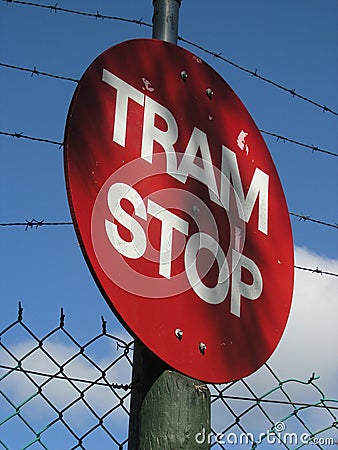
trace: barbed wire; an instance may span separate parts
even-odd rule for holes
[[[67,376],[67,380],[74,382],[94,385],[99,386],[109,386],[115,389],[121,389],[127,391],[131,389],[132,385],[130,382],[129,384],[104,382],[97,380],[95,381],[87,379],[74,377],[70,376]],[[23,369],[21,365],[12,366],[0,364],[0,369],[4,369],[12,371],[22,372],[23,371],[28,374],[33,375],[39,376],[51,379],[58,379],[65,380],[65,378],[62,374],[54,373],[55,374],[50,373],[27,369]],[[338,409],[338,407],[333,407],[334,409]]]
[[[0,63],[0,66],[3,67],[12,69],[20,71],[27,72],[31,74],[31,76],[36,75],[41,75],[47,77],[69,81],[77,83],[79,82],[79,80],[74,78],[63,76],[37,70],[36,66],[32,69],[10,64],[2,63]]]
[[[260,129],[259,131],[264,134],[269,136],[276,137],[277,141],[287,142],[309,149],[313,152],[318,152],[332,156],[338,157],[338,153],[333,152],[319,147],[314,145],[303,143],[297,140],[290,138],[284,136],[276,133]],[[0,67],[3,67],[25,72],[31,73],[31,76],[36,75],[40,75],[56,79],[59,79],[73,82],[78,83],[79,79],[71,78],[73,77],[63,76],[37,70],[36,66],[32,69],[20,66],[12,65],[0,62]],[[39,138],[35,138],[23,135],[23,133],[18,133],[0,132],[0,134],[20,138],[20,137],[33,140],[42,140]],[[56,143],[55,141],[43,140],[41,141],[44,142]],[[61,143],[57,142],[58,145],[64,145]]]
[[[132,19],[116,16],[102,14],[98,11],[94,13],[65,8],[57,6],[59,4],[55,3],[54,5],[46,5],[38,4],[34,2],[30,2],[18,0],[1,0],[7,3],[14,3],[18,4],[46,9],[50,10],[50,12],[58,12],[56,11],[67,13],[88,17],[99,19],[105,19],[140,25],[152,28],[152,25],[146,22],[142,19]]]
[[[34,228],[36,229],[44,225],[50,226],[65,225],[72,225],[72,222],[51,222],[39,221],[35,219],[29,220],[24,221],[26,222],[16,222],[0,223],[0,226],[25,226],[25,231],[29,228]],[[61,142],[40,138],[28,136],[21,133],[9,133],[1,131],[0,130],[0,134],[3,134],[9,136],[37,141],[59,145],[61,148],[64,144]],[[289,213],[291,216],[298,217],[300,221],[307,221],[338,229],[338,224],[334,224],[311,218],[312,217],[302,214],[298,214],[290,212]],[[325,272],[318,268],[314,269],[296,267],[298,268],[309,271],[327,275],[337,276],[338,275],[329,272]]]
[[[25,219],[25,222],[7,222],[0,223],[0,226],[25,226],[25,231],[29,228],[34,228],[36,229],[41,226],[45,225],[49,226],[66,225],[72,225],[73,222],[56,221],[52,222],[46,222],[43,220],[39,220],[33,219],[29,220]],[[338,229],[338,224],[329,223],[327,222],[312,218],[303,214],[297,214],[289,211],[290,216],[296,217],[302,222],[307,222],[305,221],[311,222],[325,226],[333,228]]]
[[[302,214],[297,214],[292,212],[288,212],[291,216],[299,218],[299,221],[305,222],[307,221],[312,222],[317,224],[321,224],[321,225],[338,229],[338,224],[336,223],[334,224],[323,221],[316,219],[310,217]]]
[[[226,395],[221,392],[217,393],[219,394],[211,394],[211,399],[216,398],[214,399],[221,398],[225,399],[234,400],[253,401],[253,399],[249,397],[243,396],[230,395]],[[262,403],[269,403],[273,404],[286,405],[290,404],[290,402],[281,400],[274,399],[258,398],[258,401]],[[311,406],[318,408],[326,408],[326,406],[321,403],[317,403],[319,404],[311,404]],[[293,402],[294,405],[301,406],[309,406],[309,404],[304,402]],[[338,400],[322,398],[321,401],[325,401],[329,402],[336,403],[338,404]],[[338,410],[338,406],[330,406],[330,409]]]
[[[35,220],[37,219],[27,220],[27,218],[25,222],[18,222],[0,223],[0,227],[5,227],[24,226],[26,231],[33,228],[37,229],[45,225],[48,226],[56,226],[73,225],[73,222],[62,221],[58,222],[46,222],[43,220]],[[327,275],[331,276],[338,277],[338,273],[328,272],[323,270],[319,268],[310,268],[298,266],[293,266],[297,269],[303,270],[322,275]],[[314,222],[324,224],[324,222],[314,220]],[[298,215],[294,214],[292,215],[303,217]],[[307,220],[311,220],[308,217]],[[330,225],[332,224],[327,224]]]
[[[51,373],[23,368],[21,364],[12,366],[4,364],[0,364],[0,369],[4,369],[13,372],[25,372],[25,373],[51,379],[58,379],[65,380],[65,377],[59,373]],[[132,383],[124,384],[126,383],[110,383],[97,380],[73,377],[71,376],[67,376],[67,380],[74,382],[94,385],[97,386],[109,386],[113,388],[128,391],[132,388]],[[217,394],[211,394],[211,398],[215,399],[220,398],[232,400],[241,400],[250,402],[254,401],[251,397],[239,395],[225,395],[219,389]],[[289,401],[273,399],[261,398],[258,400],[262,403],[267,403],[281,405],[290,405]],[[315,404],[311,404],[304,402],[299,402],[297,401],[292,403],[299,407],[304,406],[308,406],[310,405],[319,409],[322,408],[326,408],[326,405],[322,403]],[[338,400],[322,398],[321,402],[325,401],[338,404]],[[301,384],[309,384],[312,380],[318,378],[310,378],[307,382],[297,381]],[[330,405],[330,410],[338,410],[338,406],[334,406]],[[284,383],[292,381],[296,381],[297,380],[286,380]]]
[[[36,229],[44,225],[50,226],[67,225],[72,225],[72,222],[51,222],[39,221],[35,219],[27,220],[24,222],[20,222],[0,223],[0,226],[25,226],[25,231],[29,228],[34,228]],[[15,138],[19,138],[58,145],[60,149],[63,145],[63,142],[48,139],[25,135],[23,132],[16,132],[12,133],[8,132],[0,131],[1,135],[9,136]],[[0,63],[0,66],[12,68],[28,72],[32,74],[41,75],[74,82],[78,82],[78,80],[74,78],[61,76],[39,71],[35,68],[31,69]],[[317,147],[302,143],[285,137],[280,135],[262,130],[260,130],[261,132],[275,137],[279,140],[287,141],[309,148],[313,151],[317,151],[334,156],[338,156],[338,154],[321,149]],[[318,220],[302,214],[298,214],[290,212],[291,216],[298,217],[300,221],[308,221],[334,228],[338,228],[338,225]],[[294,266],[297,268],[310,271],[314,273],[318,273],[328,275],[336,276],[338,275],[329,272],[325,272],[318,268],[314,269],[299,267]]]
[[[41,142],[48,143],[56,145],[58,145],[60,149],[63,145],[63,142],[60,142],[53,140],[42,138],[30,136],[23,134],[23,132],[15,132],[11,133],[11,132],[0,131],[0,135],[9,136],[15,138],[20,138],[28,140],[36,141]]]
[[[222,56],[222,52],[216,52],[208,49],[181,36],[178,36],[178,40],[199,50],[232,66],[241,71],[246,73],[287,93],[291,94],[294,99],[296,97],[324,111],[332,114],[338,117],[338,113],[332,109],[309,98],[296,92],[296,90],[288,88],[276,82],[258,74],[257,69],[253,71],[242,66]],[[152,28],[152,25],[146,22],[142,19],[130,19],[122,17],[102,14],[98,11],[94,13],[59,7],[57,3],[53,5],[43,5],[32,2],[30,2],[19,0],[2,0],[3,2],[10,3],[14,3],[22,5],[47,9],[55,13],[58,11],[66,13],[89,17],[99,19],[105,19],[135,24]]]
[[[195,48],[197,48],[205,53],[217,58],[226,63],[260,80],[272,85],[277,88],[286,92],[291,93],[292,97],[296,97],[313,105],[321,109],[325,112],[328,112],[338,117],[338,113],[325,105],[323,105],[314,101],[309,98],[297,93],[295,89],[291,89],[284,86],[269,79],[258,74],[257,69],[253,71],[237,64],[230,60],[222,56],[222,52],[218,53],[207,49],[200,45],[178,36],[178,39],[190,45]]]
[[[301,142],[293,139],[288,138],[278,134],[260,129],[259,131],[264,134],[278,138],[277,139],[277,141],[287,142],[295,144],[302,147],[310,149],[313,152],[319,152],[333,156],[338,157],[338,153],[337,153],[320,148],[317,146],[304,143]]]
[[[52,226],[73,225],[73,222],[70,221],[46,222],[43,220],[35,220],[37,219],[27,220],[26,218],[25,222],[16,222],[0,223],[0,226],[4,227],[25,226],[25,231],[26,231],[33,228],[38,229],[39,227],[46,226]]]
[[[338,277],[338,273],[328,272],[329,271],[324,271],[321,269],[317,267],[315,268],[310,268],[294,265],[295,269],[303,270],[304,271],[308,271],[312,273],[316,273],[322,275],[327,275],[331,276]]]

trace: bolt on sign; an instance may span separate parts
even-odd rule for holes
[[[78,85],[69,110],[65,134],[65,167],[68,195],[73,218],[84,256],[98,285],[109,304],[129,330],[160,358],[175,369],[189,376],[208,382],[226,382],[246,376],[258,369],[271,355],[281,338],[290,310],[293,286],[293,245],[288,210],[278,174],[262,137],[247,110],[227,83],[208,65],[192,53],[166,42],[146,38],[121,43],[104,52],[90,65]]]

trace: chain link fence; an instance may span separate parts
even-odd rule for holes
[[[0,333],[0,448],[13,450],[45,448],[49,450],[88,449],[128,449],[128,429],[131,382],[133,341],[128,342],[109,333],[106,321],[101,317],[101,331],[86,343],[80,343],[66,327],[62,309],[58,326],[42,337],[37,336],[24,321],[22,307],[19,303],[18,318]],[[327,398],[318,385],[317,377],[313,373],[308,380],[290,379],[282,380],[267,363],[256,376],[221,385],[208,385],[211,393],[212,429],[208,433],[203,429],[194,437],[195,445],[208,441],[212,449],[265,448],[269,447],[296,449],[310,445],[314,448],[333,448],[338,443],[337,400]]]

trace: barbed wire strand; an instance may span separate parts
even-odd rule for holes
[[[314,101],[309,98],[297,93],[295,89],[291,89],[258,74],[257,69],[253,71],[242,66],[222,56],[222,52],[217,53],[217,52],[209,50],[202,46],[179,36],[178,39],[195,48],[197,48],[201,51],[214,57],[219,59],[224,62],[238,69],[255,77],[260,80],[272,85],[277,88],[286,92],[291,93],[292,97],[296,97],[313,105],[321,109],[325,112],[328,112],[338,117],[338,113],[325,105],[323,105]]]
[[[69,81],[77,83],[79,82],[79,80],[71,77],[64,76],[48,73],[49,72],[38,71],[35,65],[33,69],[31,69],[19,66],[4,63],[0,63],[0,66],[3,67],[12,69],[25,72],[31,73],[31,76],[35,75],[39,76],[40,75],[47,77]]]
[[[50,10],[50,12],[61,12],[99,19],[104,19],[123,22],[127,23],[136,24],[152,28],[152,25],[146,22],[142,19],[132,19],[116,16],[102,14],[98,11],[95,13],[86,12],[57,6],[57,2],[53,5],[46,5],[38,4],[34,2],[30,2],[18,0],[3,0],[4,2],[9,3],[13,3],[28,6],[41,8]]]
[[[0,222],[0,226],[4,227],[15,226],[25,226],[25,230],[28,230],[29,228],[33,228],[37,229],[45,225],[50,226],[54,226],[73,225],[73,222],[51,222],[39,221],[35,219],[29,220],[25,219],[27,220],[24,222],[1,223]],[[293,266],[297,269],[299,269],[322,275],[326,275],[338,277],[338,273],[328,272],[323,270],[319,268],[309,268],[298,266]],[[320,221],[315,221],[320,223]],[[311,219],[306,219],[309,220]]]
[[[304,271],[308,271],[312,273],[316,273],[322,275],[327,275],[331,276],[338,277],[338,273],[328,272],[329,271],[324,271],[321,269],[317,267],[315,268],[310,268],[294,265],[295,269],[303,270]]]
[[[5,227],[25,226],[25,231],[26,231],[33,228],[38,229],[39,227],[46,226],[56,226],[69,225],[73,225],[73,221],[66,221],[50,222],[46,222],[43,220],[35,220],[37,219],[27,220],[26,218],[25,222],[18,222],[0,223],[0,226]]]
[[[241,71],[249,74],[264,82],[292,95],[293,98],[296,97],[314,106],[319,108],[323,111],[338,116],[338,113],[325,105],[319,103],[303,95],[297,93],[295,89],[291,89],[258,74],[257,69],[253,71],[242,66],[222,56],[222,52],[218,52],[212,51],[181,36],[178,36],[178,40],[186,44],[198,49],[204,53],[214,57],[232,66]],[[135,24],[152,28],[152,25],[146,22],[142,19],[130,19],[122,17],[102,14],[98,11],[94,13],[59,7],[57,3],[53,5],[43,5],[32,2],[28,2],[20,0],[1,0],[7,3],[14,3],[22,5],[41,8],[48,9],[52,12],[57,12],[58,11],[66,13],[89,17],[99,19],[105,19]]]
[[[54,145],[58,145],[60,149],[63,145],[63,142],[60,142],[53,140],[42,138],[30,136],[23,134],[23,132],[17,132],[9,133],[11,132],[0,131],[0,135],[9,136],[11,137],[20,139],[21,138],[27,140],[35,141],[53,144]]]
[[[256,401],[251,397],[243,396],[229,395],[222,393],[224,392],[219,391],[218,394],[212,394],[209,396],[213,399],[218,399],[220,398],[232,400],[240,400],[254,402]],[[269,399],[261,397],[258,399],[260,403],[268,403],[285,405],[289,405],[290,403],[289,401],[273,399]],[[314,404],[310,404],[303,402],[293,402],[294,405],[301,406],[310,406],[318,408],[326,408],[325,404],[319,402]],[[338,405],[338,400],[332,399],[326,399],[325,397],[320,400],[322,402],[326,401],[327,402],[337,403]],[[330,409],[338,410],[338,406],[330,406]]]
[[[0,223],[0,226],[6,227],[15,226],[25,226],[25,229],[32,228],[36,229],[41,226],[45,225],[49,226],[66,225],[71,225],[74,223],[70,221],[62,222],[63,221],[47,222],[43,220],[39,220],[33,219],[29,220],[25,219],[25,222],[6,222]],[[306,222],[306,221],[311,222],[325,226],[338,229],[338,224],[334,224],[312,218],[303,214],[298,214],[291,212],[288,213],[294,217],[299,218],[299,221]]]
[[[302,214],[297,214],[292,212],[288,212],[291,216],[299,218],[299,221],[305,222],[307,221],[311,222],[325,226],[334,228],[338,229],[338,224],[336,223],[334,224],[323,221],[316,219],[310,217]]]
[[[22,365],[11,366],[2,364],[0,364],[0,368],[3,369],[10,370],[11,372],[15,371],[20,372],[24,371],[26,373],[51,379],[56,379],[67,380],[75,382],[100,386],[109,386],[115,389],[121,389],[127,391],[131,389],[132,385],[130,382],[129,384],[117,383],[104,382],[97,380],[89,380],[87,379],[68,376],[67,379],[61,373],[53,374],[34,370],[30,370],[22,367]],[[333,409],[338,409],[338,407],[333,407]],[[275,402],[280,403],[279,400]],[[274,402],[271,399],[270,402]],[[300,405],[304,405],[302,402]]]
[[[128,391],[132,388],[132,383],[124,384],[126,383],[111,383],[107,380],[104,382],[99,379],[93,380],[69,376],[65,379],[64,375],[60,373],[55,374],[34,370],[30,370],[22,367],[22,365],[11,366],[3,364],[0,364],[0,368],[3,369],[10,370],[11,372],[16,371],[20,372],[24,371],[26,373],[51,379],[60,379],[65,381],[69,380],[75,382],[100,386],[109,386],[113,388]],[[211,398],[218,398],[222,397],[227,399],[253,402],[256,401],[252,398],[244,396],[226,395],[220,391],[218,394],[211,394]],[[282,400],[261,398],[258,400],[262,403],[269,403],[274,404],[289,405],[291,402]],[[319,403],[293,402],[294,405],[301,406],[312,406],[318,408],[326,408],[325,404]],[[322,398],[321,401],[326,401],[334,403],[338,403],[338,400]],[[334,410],[338,410],[338,406],[332,406],[331,404],[330,409]],[[290,380],[294,382],[299,380]]]
[[[317,146],[308,144],[289,138],[283,136],[272,132],[270,132],[260,129],[259,131],[263,134],[265,134],[271,136],[276,137],[277,141],[287,142],[310,149],[313,152],[319,152],[333,156],[338,157],[338,153],[337,153],[320,148]]]
[[[332,156],[338,157],[338,153],[333,152],[319,147],[314,145],[307,144],[291,138],[289,138],[279,134],[260,129],[259,131],[263,134],[274,137],[278,140],[277,141],[287,142],[312,150],[312,152],[318,152]],[[31,76],[36,75],[40,75],[56,79],[60,79],[77,83],[80,81],[78,79],[66,76],[63,76],[37,70],[36,66],[32,69],[0,62],[0,67],[3,67],[25,72],[31,73]],[[38,138],[34,138],[27,136],[23,135],[23,133],[16,133],[0,132],[0,134],[19,138],[21,137],[26,139],[37,140],[41,140]],[[55,141],[43,140],[41,141],[46,142],[55,143]],[[62,143],[57,143],[58,145],[62,145]]]

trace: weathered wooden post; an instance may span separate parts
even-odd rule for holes
[[[205,450],[209,449],[208,438],[210,427],[210,392],[206,385],[193,379],[183,375],[171,369],[154,355],[138,341],[136,341],[134,351],[133,379],[129,431],[129,450],[177,450],[181,449],[188,450]]]

